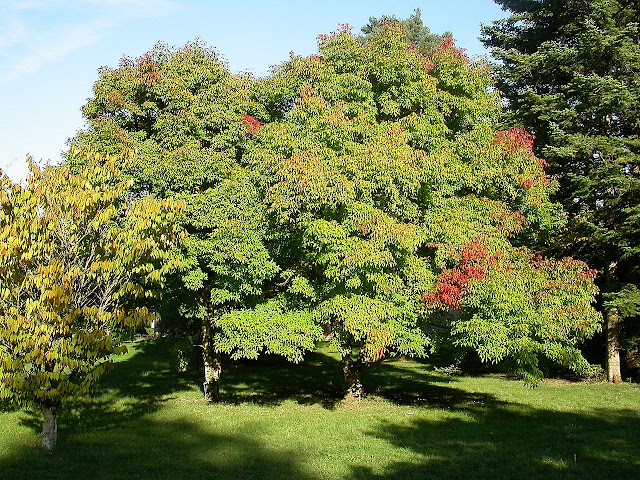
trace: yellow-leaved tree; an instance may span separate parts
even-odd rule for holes
[[[117,181],[116,159],[106,157],[96,165],[73,173],[67,166],[39,168],[30,161],[30,173],[25,182],[15,183],[4,174],[0,180],[0,396],[20,405],[41,408],[43,413],[42,448],[51,451],[55,446],[57,435],[56,413],[66,399],[85,393],[108,367],[111,357],[124,351],[122,335],[146,323],[155,315],[149,305],[159,293],[165,277],[177,263],[171,252],[180,236],[174,219],[183,206],[179,203],[150,196],[133,198],[128,192],[128,183]],[[77,156],[88,153],[72,152]]]

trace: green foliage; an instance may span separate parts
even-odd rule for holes
[[[617,292],[605,294],[605,307],[609,308],[614,307],[618,309],[618,310],[622,319],[637,317],[640,313],[640,289],[634,285],[625,285]]]
[[[245,358],[256,359],[262,352],[270,354],[278,354],[295,363],[302,361],[304,352],[314,349],[316,340],[320,338],[321,332],[319,327],[310,317],[310,313],[306,310],[294,310],[283,301],[277,300],[258,305],[255,309],[235,310],[222,316],[217,322],[219,329],[216,335],[216,344],[219,351],[230,354],[233,359]]]
[[[499,4],[510,12],[511,16],[484,28],[484,44],[493,48],[493,55],[500,60],[498,85],[509,101],[511,121],[523,124],[537,135],[535,151],[549,161],[549,172],[559,176],[560,187],[553,196],[561,204],[569,219],[568,230],[553,244],[554,250],[581,257],[602,273],[599,283],[605,295],[605,307],[626,309],[634,290],[640,283],[640,158],[640,140],[638,126],[640,98],[640,52],[639,29],[640,7],[637,2],[617,0],[578,1],[558,0],[539,2],[499,0]],[[638,314],[628,315],[629,321],[636,319]]]
[[[460,318],[454,322],[452,331],[460,346],[474,347],[483,361],[498,362],[506,358],[516,358],[517,371],[530,383],[537,383],[542,377],[542,371],[538,367],[539,358],[544,357],[579,374],[588,376],[593,370],[579,351],[580,344],[600,329],[600,317],[591,305],[597,290],[592,281],[593,272],[587,270],[584,263],[566,259],[562,261],[538,260],[517,256],[509,261],[503,261],[489,272],[487,277],[471,283],[469,290],[461,301]]]
[[[386,24],[397,22],[401,25],[403,31],[407,42],[415,46],[424,56],[428,56],[434,53],[437,48],[442,42],[445,36],[451,36],[450,32],[446,32],[443,36],[431,33],[429,28],[422,21],[420,9],[415,9],[414,13],[405,19],[398,19],[394,16],[383,16],[379,18],[373,17],[369,17],[369,23],[361,28],[362,33],[366,36],[373,36],[383,34]]]
[[[265,243],[274,235],[266,221],[266,207],[242,159],[246,141],[260,129],[261,123],[256,117],[266,119],[266,109],[253,98],[260,92],[260,83],[248,77],[231,75],[217,53],[196,41],[178,50],[159,45],[137,60],[125,58],[117,69],[104,68],[94,87],[94,95],[83,109],[92,126],[76,137],[72,143],[92,146],[108,152],[127,147],[140,151],[139,160],[126,171],[134,181],[134,189],[182,199],[187,207],[178,222],[188,232],[180,253],[183,267],[179,279],[174,278],[170,288],[171,294],[163,310],[164,324],[189,333],[199,333],[202,324],[216,332],[214,338],[223,342],[213,350],[230,353],[233,358],[247,356],[253,358],[262,351],[277,353],[299,362],[302,350],[311,348],[315,339],[319,338],[318,328],[312,324],[302,325],[304,312],[281,313],[291,320],[298,319],[297,327],[283,328],[283,319],[270,324],[258,320],[266,315],[246,310],[275,295],[270,283],[283,281],[278,276],[280,271]],[[269,335],[264,329],[270,326],[279,330]]]
[[[24,185],[14,183],[5,175],[0,181],[0,396],[24,405],[58,406],[66,399],[86,392],[106,369],[112,356],[123,352],[122,335],[148,322],[155,315],[146,307],[151,299],[157,299],[166,277],[177,265],[170,252],[177,240],[176,220],[181,204],[148,196],[136,200],[127,194],[128,183],[118,182],[113,158],[94,158],[105,165],[85,168],[74,174],[66,167],[40,169],[30,163],[31,172]]]
[[[180,305],[180,315],[205,319],[213,328],[217,349],[236,357],[254,358],[263,350],[297,361],[320,335],[320,324],[331,331],[334,343],[344,359],[365,365],[395,354],[426,356],[436,345],[442,328],[448,333],[460,318],[437,302],[425,309],[420,295],[438,295],[459,250],[476,241],[490,254],[516,260],[518,246],[528,239],[544,242],[562,229],[565,219],[550,198],[557,185],[545,175],[545,163],[532,153],[530,136],[522,130],[495,131],[502,111],[487,64],[471,62],[447,35],[436,48],[425,46],[436,38],[424,30],[418,12],[406,21],[372,19],[363,36],[352,35],[348,26],[319,38],[319,53],[305,58],[295,56],[275,69],[272,77],[261,81],[230,75],[216,53],[195,42],[178,51],[159,47],[136,61],[125,59],[117,70],[104,69],[85,110],[92,128],[76,137],[75,143],[108,149],[133,148],[141,152],[141,160],[127,171],[137,189],[181,198],[187,206],[180,222],[189,234],[182,251],[182,286],[173,287],[173,304]],[[461,343],[489,353],[484,360],[518,359],[525,374],[537,376],[536,357],[541,354],[578,371],[586,371],[585,362],[575,348],[576,340],[594,333],[598,318],[589,305],[595,293],[591,277],[574,287],[565,263],[550,263],[546,271],[523,259],[517,267],[523,271],[512,301],[531,307],[534,303],[524,286],[536,280],[540,284],[559,274],[555,302],[579,301],[583,314],[566,319],[558,309],[545,313],[539,326],[521,334],[535,346],[499,352],[492,337],[482,339],[461,327],[453,332]],[[538,338],[545,323],[550,331],[563,330],[554,351]],[[465,279],[459,293],[472,303],[475,281],[490,282],[490,276]],[[488,310],[477,309],[476,315],[490,325],[501,306],[487,300]],[[584,328],[562,330],[562,324],[580,319]],[[520,323],[531,323],[524,313]]]
[[[247,159],[268,207],[267,215],[277,232],[271,249],[275,261],[308,285],[307,303],[321,323],[329,325],[341,356],[365,365],[395,354],[426,356],[436,344],[432,317],[442,315],[421,307],[420,295],[433,290],[459,248],[478,238],[493,254],[516,255],[515,246],[531,235],[543,239],[560,230],[564,220],[549,197],[556,185],[545,176],[544,162],[532,155],[529,136],[522,130],[495,131],[501,109],[486,64],[471,64],[449,37],[427,58],[409,44],[401,23],[385,22],[371,35],[356,38],[347,27],[319,39],[319,55],[293,58],[279,67],[262,88],[288,108],[256,134],[249,145]],[[557,274],[559,287],[548,292],[559,306],[578,300],[582,313],[567,318],[550,307],[536,325],[520,332],[520,341],[531,341],[531,348],[507,348],[507,353],[499,353],[492,336],[477,337],[451,314],[437,328],[452,329],[461,343],[491,354],[483,355],[484,360],[518,359],[523,374],[537,376],[536,359],[539,353],[583,373],[587,364],[576,348],[577,341],[594,333],[600,320],[590,305],[595,293],[591,277],[574,285],[564,263],[550,263],[542,270],[522,260],[511,276],[523,269],[511,307],[470,294],[468,301],[487,301],[487,308],[474,312],[488,326],[503,308],[520,308],[529,312],[516,321],[532,324],[535,304],[527,287],[535,278],[540,286]],[[549,346],[537,338],[545,329],[564,332],[562,337]],[[572,322],[582,328],[562,328]]]

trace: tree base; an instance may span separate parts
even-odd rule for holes
[[[365,396],[364,389],[362,385],[355,385],[349,388],[348,387],[344,400],[347,403],[358,402],[362,400]]]
[[[44,419],[42,430],[42,449],[48,452],[52,452],[55,448],[57,441],[57,415],[56,408],[43,406],[42,411]]]
[[[220,398],[219,382],[212,382],[208,383],[203,383],[204,398],[207,403],[214,403],[219,402]]]
[[[364,376],[367,365],[358,359],[354,359],[351,357],[344,357],[342,360],[344,377],[347,388],[345,397],[345,401],[349,402],[356,401],[360,401],[365,396],[364,387]]]

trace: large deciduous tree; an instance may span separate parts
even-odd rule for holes
[[[105,166],[92,166],[74,174],[66,167],[40,169],[33,165],[25,184],[15,184],[5,175],[0,180],[0,395],[22,405],[40,407],[43,413],[42,447],[50,451],[55,447],[57,435],[56,413],[66,399],[86,392],[107,368],[111,357],[124,351],[121,335],[147,323],[154,314],[147,306],[149,301],[157,298],[165,278],[176,262],[170,253],[177,239],[176,219],[180,204],[150,197],[135,199],[127,195],[128,184],[118,181],[111,159],[104,158]]]
[[[497,0],[498,4],[511,13],[509,17],[484,27],[483,40],[498,60],[498,85],[508,100],[512,122],[524,126],[536,134],[535,153],[549,161],[549,172],[559,176],[560,187],[553,195],[569,216],[569,227],[556,243],[556,250],[582,258],[598,269],[606,320],[607,362],[607,378],[613,382],[621,380],[620,347],[637,348],[640,325],[638,321],[640,270],[640,83],[640,5],[637,1],[619,0],[548,0],[541,2],[518,0]]]
[[[530,135],[518,129],[495,132],[500,112],[499,98],[492,90],[488,66],[471,63],[448,36],[428,58],[409,42],[402,24],[387,20],[372,35],[353,36],[348,27],[319,38],[319,53],[303,58],[295,56],[278,68],[265,88],[269,105],[282,105],[281,118],[264,126],[253,138],[247,158],[268,208],[267,215],[275,227],[270,246],[272,257],[291,280],[290,289],[298,293],[319,322],[329,328],[342,359],[349,396],[361,397],[366,367],[391,355],[426,356],[443,337],[452,337],[458,344],[476,349],[484,361],[514,360],[528,380],[539,379],[538,359],[542,356],[584,374],[590,369],[575,344],[598,329],[599,318],[591,306],[595,290],[591,273],[584,264],[567,259],[561,262],[543,261],[519,246],[523,237],[546,238],[563,226],[558,206],[548,200],[555,184],[545,176],[544,162],[532,155]],[[549,304],[538,317],[536,308]]]
[[[215,50],[195,41],[178,50],[160,44],[137,60],[125,58],[117,69],[104,68],[83,111],[90,123],[89,128],[72,141],[106,153],[128,148],[138,150],[137,162],[125,171],[134,181],[133,189],[142,192],[148,191],[162,197],[178,197],[186,202],[186,211],[179,221],[189,234],[183,243],[184,267],[180,280],[173,284],[171,300],[164,312],[166,317],[179,317],[184,321],[195,318],[195,327],[200,330],[204,364],[204,390],[207,401],[218,400],[221,366],[219,354],[223,351],[234,357],[253,356],[264,350],[298,361],[305,350],[313,347],[313,340],[320,335],[319,329],[301,311],[291,315],[288,329],[276,322],[268,332],[265,316],[252,310],[253,306],[271,297],[278,304],[277,291],[264,286],[282,282],[279,267],[264,244],[270,234],[265,218],[266,209],[242,162],[244,145],[261,127],[268,114],[264,106],[251,98],[255,82],[249,77],[231,75]],[[231,312],[236,312],[222,320],[223,315]]]

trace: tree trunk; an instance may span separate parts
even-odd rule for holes
[[[366,368],[366,364],[357,358],[355,359],[350,355],[349,355],[342,358],[342,363],[345,382],[347,388],[345,400],[360,400],[364,395],[364,376]]]
[[[618,308],[614,306],[610,306],[606,311],[606,331],[607,353],[606,367],[607,369],[607,381],[614,383],[622,382],[621,369],[619,330],[620,314]],[[606,281],[610,291],[613,291],[616,282],[615,281],[617,266],[617,262],[613,261],[609,263],[606,275]]]
[[[607,381],[613,383],[622,382],[621,369],[621,364],[619,348],[619,310],[615,307],[610,307],[606,313],[606,327],[607,349]]]
[[[42,449],[49,452],[53,451],[56,445],[57,439],[57,408],[55,407],[42,405],[42,409],[44,420],[42,430]]]
[[[208,353],[205,349],[204,356],[204,376],[205,380],[203,384],[204,396],[205,400],[209,403],[218,402],[220,398],[220,391],[219,384],[221,373],[221,363],[217,355],[210,351]]]
[[[204,372],[204,380],[203,387],[205,400],[210,403],[219,401],[220,390],[219,385],[222,367],[218,354],[215,350],[214,339],[214,333],[213,320],[214,313],[210,302],[207,302],[207,313],[202,326],[202,339]]]

